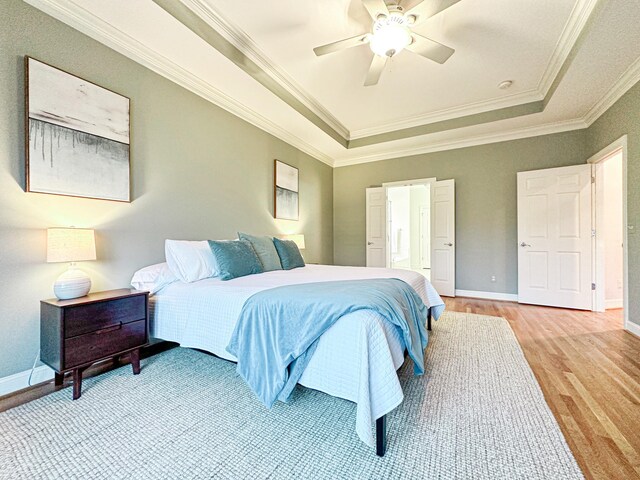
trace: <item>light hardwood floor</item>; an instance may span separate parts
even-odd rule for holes
[[[622,330],[622,312],[616,309],[605,314],[521,305],[514,303],[458,298],[446,300],[448,310],[504,317],[508,320],[515,334],[574,455],[587,478],[592,479],[640,479],[640,339]],[[51,382],[32,387],[28,390],[0,398],[0,412],[60,389]],[[114,367],[109,362],[94,367],[86,374],[95,375]],[[170,346],[160,345],[146,352],[147,356]]]
[[[464,298],[446,299],[448,310],[504,317],[510,324],[514,332],[575,457],[587,478],[592,479],[640,479],[640,338],[623,330],[622,310],[613,310],[603,314]]]

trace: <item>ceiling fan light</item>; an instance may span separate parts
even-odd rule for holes
[[[370,39],[369,43],[372,51],[377,55],[382,56],[391,57],[403,50],[407,46],[412,43],[412,38],[407,28],[404,26],[393,23],[387,23],[378,25]]]

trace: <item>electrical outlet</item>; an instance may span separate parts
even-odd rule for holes
[[[497,276],[493,275],[491,277],[491,282],[495,282],[494,283],[496,282],[496,277]]]

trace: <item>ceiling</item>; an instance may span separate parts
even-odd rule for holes
[[[373,53],[366,45],[316,58],[313,47],[369,31],[372,22],[360,0],[281,0],[269,2],[255,0],[25,0],[48,13],[330,165],[338,166],[586,127],[640,78],[640,11],[635,0],[463,0],[414,28],[416,32],[455,48],[456,52],[443,66],[409,52],[402,52],[388,62],[378,86],[362,86]],[[506,79],[514,82],[508,90],[500,90],[497,85]],[[409,8],[420,0],[403,0],[402,5]]]

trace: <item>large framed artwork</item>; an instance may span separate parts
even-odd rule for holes
[[[274,217],[277,219],[294,220],[299,220],[299,182],[298,169],[275,159],[274,176],[275,191],[274,194]]]
[[[71,74],[29,57],[25,57],[26,177],[26,191],[130,202],[130,146],[129,99]]]

